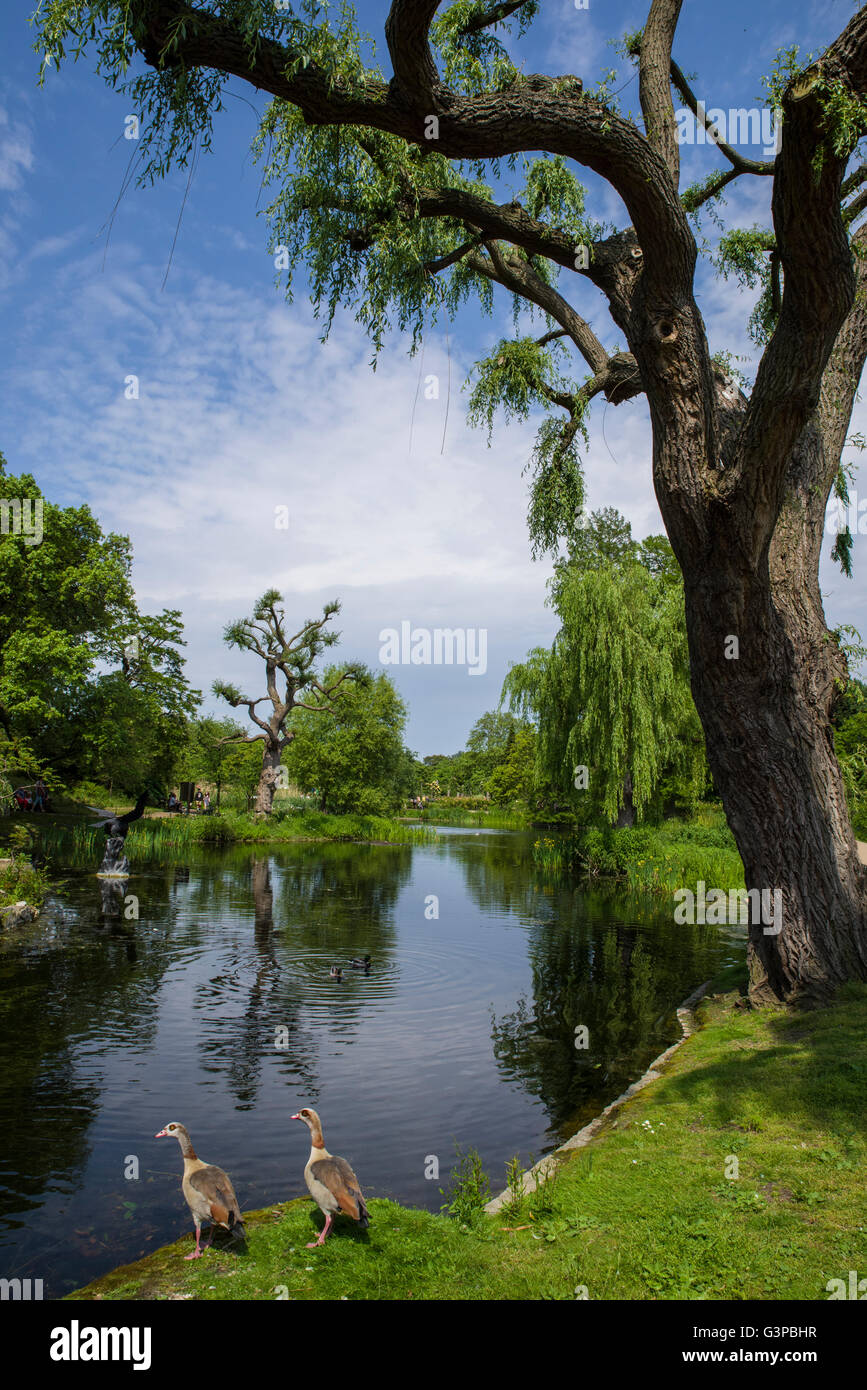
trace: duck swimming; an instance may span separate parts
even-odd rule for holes
[[[330,972],[330,978],[338,981],[342,981],[342,970],[336,966],[332,966]]]
[[[371,957],[369,954],[362,958],[353,958],[350,963],[350,968],[358,970],[363,970],[367,971],[370,969],[371,961]]]

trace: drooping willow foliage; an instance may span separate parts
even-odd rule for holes
[[[640,547],[630,540],[628,523],[600,525],[601,513],[592,514],[597,533],[587,547],[560,565],[551,586],[551,602],[562,624],[550,649],[537,648],[507,673],[502,696],[512,709],[538,722],[536,777],[564,789],[575,786],[575,768],[587,767],[589,776],[587,792],[599,813],[613,823],[624,805],[629,784],[635,813],[641,818],[665,777],[676,778],[688,797],[698,797],[705,790],[708,775],[702,734],[690,692],[682,586],[672,557],[665,564],[666,539],[653,536]]]

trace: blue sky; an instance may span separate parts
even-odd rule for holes
[[[550,564],[530,560],[525,522],[527,478],[521,477],[539,420],[496,428],[492,443],[466,425],[463,383],[473,362],[513,328],[505,294],[490,319],[466,309],[447,334],[437,325],[425,337],[423,372],[440,377],[440,399],[426,401],[407,341],[395,334],[371,373],[369,344],[350,314],[341,314],[324,346],[300,282],[291,306],[275,287],[260,179],[249,148],[265,98],[236,81],[216,127],[213,152],[200,158],[187,198],[168,279],[162,288],[188,177],[180,170],[156,187],[129,189],[118,205],[108,245],[104,231],[121,189],[133,142],[123,139],[130,99],[107,90],[87,60],[51,73],[40,91],[26,4],[15,1],[0,16],[0,286],[4,331],[0,352],[1,446],[12,472],[31,471],[52,501],[89,504],[105,526],[132,536],[136,593],[146,612],[172,605],[185,615],[189,678],[206,692],[217,675],[259,694],[257,663],[223,647],[221,630],[271,584],[282,590],[297,624],[336,594],[342,599],[340,655],[378,667],[381,629],[413,626],[487,629],[487,672],[470,678],[465,667],[388,667],[410,708],[409,745],[421,755],[460,748],[474,719],[496,705],[507,666],[555,633],[545,597]],[[820,52],[855,12],[850,0],[712,4],[687,0],[674,54],[708,108],[762,106],[761,77],[782,45]],[[641,399],[617,408],[595,403],[585,464],[588,507],[617,506],[640,536],[662,529],[650,479],[650,436],[646,406]],[[595,0],[582,12],[569,0],[544,0],[530,36],[512,48],[525,72],[576,73],[592,88],[609,65],[631,74],[606,42],[642,25],[647,5]],[[697,285],[713,348],[756,360],[745,329],[754,298],[703,267]],[[864,538],[855,537],[855,579],[846,581],[824,556],[822,578],[829,623],[859,623],[867,566]],[[766,222],[770,179],[736,182],[723,211],[729,226]],[[569,295],[608,346],[618,342],[602,301],[590,286],[578,282]],[[591,174],[587,211],[601,220],[627,223],[618,198]],[[684,182],[725,166],[714,149],[684,146]],[[382,66],[385,3],[360,5],[361,25],[377,39]],[[635,80],[620,93],[624,112],[638,106]],[[139,378],[139,399],[125,399],[125,380]],[[288,527],[275,528],[275,508],[287,508]],[[867,431],[860,404],[851,427]]]

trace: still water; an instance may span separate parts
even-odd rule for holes
[[[328,1147],[351,1161],[367,1194],[438,1210],[457,1144],[478,1148],[495,1192],[504,1185],[504,1164],[515,1153],[527,1164],[564,1140],[637,1077],[656,1053],[679,1036],[675,1005],[720,966],[740,958],[746,946],[736,927],[675,926],[667,900],[631,896],[609,887],[553,883],[533,870],[531,833],[440,829],[435,843],[416,846],[318,844],[194,851],[182,864],[136,863],[120,893],[138,897],[138,921],[88,871],[72,870],[36,925],[0,943],[0,1277],[40,1278],[52,1299],[183,1234],[192,1225],[180,1191],[181,1161],[176,1143],[152,1138],[169,1120],[187,1124],[199,1155],[228,1169],[244,1210],[303,1195],[309,1133],[289,1116],[305,1104],[320,1110]],[[342,984],[329,978],[330,966],[370,953],[370,974],[345,970]],[[574,1047],[578,1024],[589,1027],[589,1049]],[[440,1181],[424,1177],[432,1155],[439,1159]]]

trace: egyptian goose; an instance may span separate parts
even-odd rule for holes
[[[363,970],[367,971],[370,969],[371,961],[371,957],[369,954],[361,958],[353,958],[350,963],[350,968],[357,970]]]
[[[184,1257],[188,1260],[200,1257],[205,1249],[210,1247],[215,1226],[223,1226],[235,1236],[245,1237],[245,1232],[239,1203],[228,1175],[218,1166],[206,1164],[197,1157],[187,1130],[182,1124],[171,1122],[156,1134],[155,1138],[172,1136],[178,1139],[184,1160],[183,1193],[194,1219],[196,1231],[196,1247],[193,1253]],[[200,1249],[200,1234],[202,1221],[210,1222],[209,1238],[205,1246]]]
[[[307,1243],[307,1249],[321,1246],[329,1234],[335,1214],[342,1213],[352,1217],[363,1229],[369,1225],[369,1215],[357,1177],[345,1159],[331,1155],[325,1147],[320,1118],[315,1110],[305,1108],[290,1118],[303,1121],[310,1131],[311,1139],[310,1157],[304,1171],[305,1181],[312,1196],[326,1217],[326,1223],[317,1241]]]
[[[342,970],[336,966],[332,966],[330,972],[330,978],[338,981],[342,981]]]

